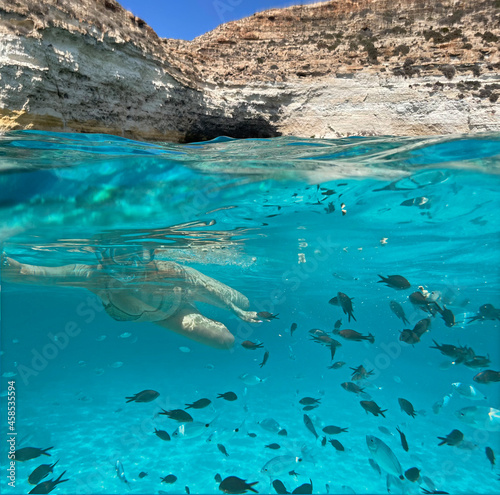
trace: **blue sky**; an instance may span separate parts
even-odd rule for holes
[[[147,22],[156,32],[161,37],[165,37],[190,40],[204,33],[213,29],[222,23],[248,16],[256,12],[271,8],[288,6],[296,4],[314,3],[313,0],[192,0],[118,0],[122,6]]]

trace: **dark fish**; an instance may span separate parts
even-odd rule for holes
[[[380,475],[381,475],[381,469],[379,465],[378,465],[374,459],[370,458],[369,459],[369,463],[374,470]]]
[[[301,409],[304,411],[310,411],[318,407],[318,405],[309,405],[304,407]]]
[[[254,343],[250,341],[246,340],[247,341],[243,341],[241,345],[246,349],[251,350],[255,350],[261,348],[263,348],[263,344],[261,343]]]
[[[313,487],[312,482],[310,479],[310,483],[306,483],[301,485],[294,490],[293,489],[292,494],[312,494]]]
[[[284,485],[280,480],[277,479],[272,482],[272,485],[275,490],[277,494],[289,494],[289,493]]]
[[[140,472],[138,476],[141,479],[147,476],[149,474],[145,472]]]
[[[60,461],[57,461],[53,464],[44,464],[37,467],[29,476],[28,480],[29,484],[36,485],[44,478],[50,473],[53,473],[53,467]]]
[[[488,367],[491,363],[491,359],[490,361],[489,356],[474,356],[473,358],[464,362],[464,365],[468,367],[473,369],[476,368],[481,368]]]
[[[344,313],[348,315],[348,322],[350,322],[351,318],[351,316],[354,321],[356,321],[356,319],[353,314],[353,312],[352,299],[347,296],[346,294],[339,292],[338,292],[337,296],[339,304],[341,307]]]
[[[187,495],[190,495],[190,490],[188,486],[185,486],[185,491]]]
[[[258,312],[257,315],[259,317],[269,321],[269,320],[278,319],[280,318],[277,318],[279,314],[277,314],[273,315],[272,313],[265,311],[261,311],[263,312]]]
[[[46,452],[54,447],[50,447],[45,449],[36,448],[32,447],[25,447],[15,451],[15,460],[23,462],[36,458],[42,455],[50,456],[52,455]]]
[[[420,337],[412,330],[408,329],[404,329],[404,330],[400,332],[399,340],[406,343],[410,345],[413,345],[419,342],[420,342]]]
[[[211,400],[210,400],[206,398],[202,398],[190,404],[185,404],[186,408],[187,409],[192,408],[197,409],[201,409],[206,407],[211,404]]]
[[[442,354],[452,358],[457,358],[460,354],[460,348],[457,347],[453,345],[446,344],[440,345],[434,340],[433,339],[434,346],[430,346],[431,349],[438,349]]]
[[[358,394],[363,392],[364,390],[365,389],[358,386],[358,385],[352,382],[345,382],[341,384],[342,388],[343,388],[347,391]]]
[[[402,306],[398,303],[395,301],[390,301],[390,308],[396,316],[402,320],[404,324],[409,324],[409,322],[406,317],[405,313]]]
[[[492,469],[495,464],[495,457],[494,452],[491,447],[486,447],[485,449],[485,453],[488,460],[490,461],[492,467]]]
[[[249,437],[254,438],[257,436],[255,433],[249,432],[251,433],[247,433]]]
[[[387,286],[397,290],[401,290],[408,289],[411,285],[408,280],[404,277],[399,275],[393,275],[386,277],[379,275],[378,276],[382,279],[377,282],[380,283],[385,283]]]
[[[476,321],[493,320],[497,319],[500,320],[500,309],[496,309],[492,304],[483,304],[479,309],[478,314],[473,317],[469,318],[469,323]]]
[[[437,445],[439,446],[446,445],[444,444],[451,446],[455,446],[459,445],[462,441],[464,437],[464,435],[461,431],[454,429],[454,430],[444,437],[437,437],[437,438],[442,441]]]
[[[166,476],[162,478],[161,476],[160,478],[162,483],[163,482],[168,484],[172,484],[176,482],[178,478],[174,475],[172,474],[170,474]]]
[[[345,365],[347,363],[340,361],[338,361],[332,364],[332,365],[327,368],[330,369],[335,369],[333,370],[339,369]]]
[[[420,337],[429,330],[431,323],[431,322],[430,318],[426,318],[421,320],[414,326],[413,331],[415,333]]]
[[[371,413],[375,416],[381,415],[384,419],[386,415],[382,414],[388,410],[381,410],[379,406],[373,401],[360,401],[360,405],[364,408],[367,414],[370,412]]]
[[[126,397],[126,402],[128,403],[134,401],[140,403],[145,403],[150,402],[154,400],[160,395],[157,391],[151,390],[144,390],[130,397]]]
[[[402,411],[403,411],[410,416],[414,418],[415,418],[416,413],[412,404],[407,400],[402,398],[398,398],[398,402]]]
[[[345,449],[344,447],[338,440],[334,439],[330,439],[329,442],[337,451],[345,451]]]
[[[167,431],[161,430],[157,430],[156,427],[154,433],[161,439],[165,441],[169,441],[171,440],[170,436]]]
[[[220,452],[227,457],[229,457],[229,455],[224,445],[220,444],[217,444],[217,447]]]
[[[228,401],[233,401],[237,400],[238,397],[237,396],[234,392],[227,392],[223,394],[218,394],[217,398],[222,398]]]
[[[431,494],[435,495],[444,494],[449,494],[449,492],[438,490],[429,490],[423,487],[421,489],[423,494],[427,494],[427,495]]]
[[[293,336],[293,334],[297,328],[297,324],[296,323],[292,323],[291,326],[290,331],[290,335]]]
[[[374,370],[368,371],[365,369],[363,365],[361,365],[355,368],[350,368],[353,372],[351,376],[351,380],[353,381],[357,381],[365,379],[374,374]]]
[[[334,327],[334,329],[337,330],[339,330],[342,324],[342,320],[340,319],[339,319],[335,322]]]
[[[340,306],[339,300],[337,296],[335,296],[328,301],[330,305]],[[338,321],[340,321],[339,319]]]
[[[373,344],[375,340],[373,335],[370,333],[366,336],[354,330],[350,329],[339,330],[338,335],[342,336],[344,339],[352,341],[358,341],[366,340]]]
[[[61,479],[67,471],[65,471],[55,480],[45,481],[37,485],[28,493],[31,494],[47,494],[51,492],[58,484],[68,481],[68,479],[62,480]]]
[[[281,429],[278,433],[279,436],[287,436],[287,430],[285,429]]]
[[[500,380],[500,371],[486,370],[485,370],[476,374],[473,378],[474,381],[478,383],[484,384],[488,384],[494,382],[499,382]]]
[[[264,354],[263,359],[259,366],[262,368],[267,362],[269,357],[269,352],[267,349]]]
[[[180,422],[193,422],[193,419],[191,415],[185,411],[181,409],[176,409],[167,411],[163,409],[161,410],[164,411],[157,414],[161,415],[165,415],[169,417],[169,419],[171,419]]]
[[[337,342],[332,339],[332,343],[331,341],[330,344],[331,360],[333,361],[334,359],[338,342]]]
[[[276,450],[280,449],[280,445],[276,443],[272,443],[272,444],[265,445],[265,448],[268,448],[272,450]]]
[[[339,434],[343,432],[348,432],[348,428],[343,428],[336,426],[331,425],[323,428],[322,431],[328,435]]]
[[[327,440],[326,436],[324,436],[321,441],[321,446],[324,446],[322,447],[326,446]]]
[[[407,442],[405,434],[401,431],[400,431],[398,427],[396,429],[398,432],[400,436],[401,444],[403,449],[407,452],[409,451],[409,447]]]
[[[300,404],[304,405],[308,405],[319,404],[321,400],[322,399],[317,399],[310,397],[305,397],[300,400],[299,401]]]
[[[317,434],[313,424],[311,420],[308,415],[304,414],[303,418],[304,422],[305,425],[310,432],[314,435],[316,439],[318,438],[318,434]]]
[[[420,471],[418,468],[414,467],[405,471],[404,475],[406,479],[412,482],[417,482],[420,478]]]
[[[429,302],[424,295],[420,291],[413,292],[408,298],[410,302],[414,305],[425,311],[434,315],[437,311],[437,305],[433,302]]]
[[[443,307],[443,309],[439,308],[438,311],[444,321],[446,326],[450,328],[454,326],[456,322],[455,319],[453,312],[445,307]]]
[[[218,473],[217,472],[214,478],[215,481],[220,484],[222,482],[222,478],[220,474]]]
[[[296,473],[293,469],[291,472],[290,470],[288,474],[291,476],[292,476],[296,477],[299,476],[299,473]]]
[[[229,494],[242,494],[249,490],[255,493],[259,493],[252,487],[258,483],[258,482],[247,483],[246,480],[241,479],[235,476],[231,476],[226,478],[221,482],[219,486],[219,490]]]

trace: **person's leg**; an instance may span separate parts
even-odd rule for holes
[[[154,322],[155,324],[184,336],[190,339],[209,346],[220,349],[229,349],[233,347],[234,343],[234,337],[222,323],[208,318],[204,316],[192,305],[184,305],[172,316],[164,320]]]

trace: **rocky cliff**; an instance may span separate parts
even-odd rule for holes
[[[104,132],[137,139],[182,141],[206,139],[221,135],[240,137],[264,137],[282,134],[322,137],[383,134],[410,135],[500,130],[499,104],[500,88],[500,0],[472,0],[436,2],[432,0],[334,0],[317,4],[269,10],[235,22],[227,23],[191,42],[159,38],[147,24],[111,0],[0,0],[0,129],[31,128],[59,131]]]

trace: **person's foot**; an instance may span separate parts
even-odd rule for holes
[[[252,323],[261,323],[262,321],[257,315],[257,313],[253,311],[245,311],[235,306],[232,309],[237,316],[244,321],[246,321]]]

